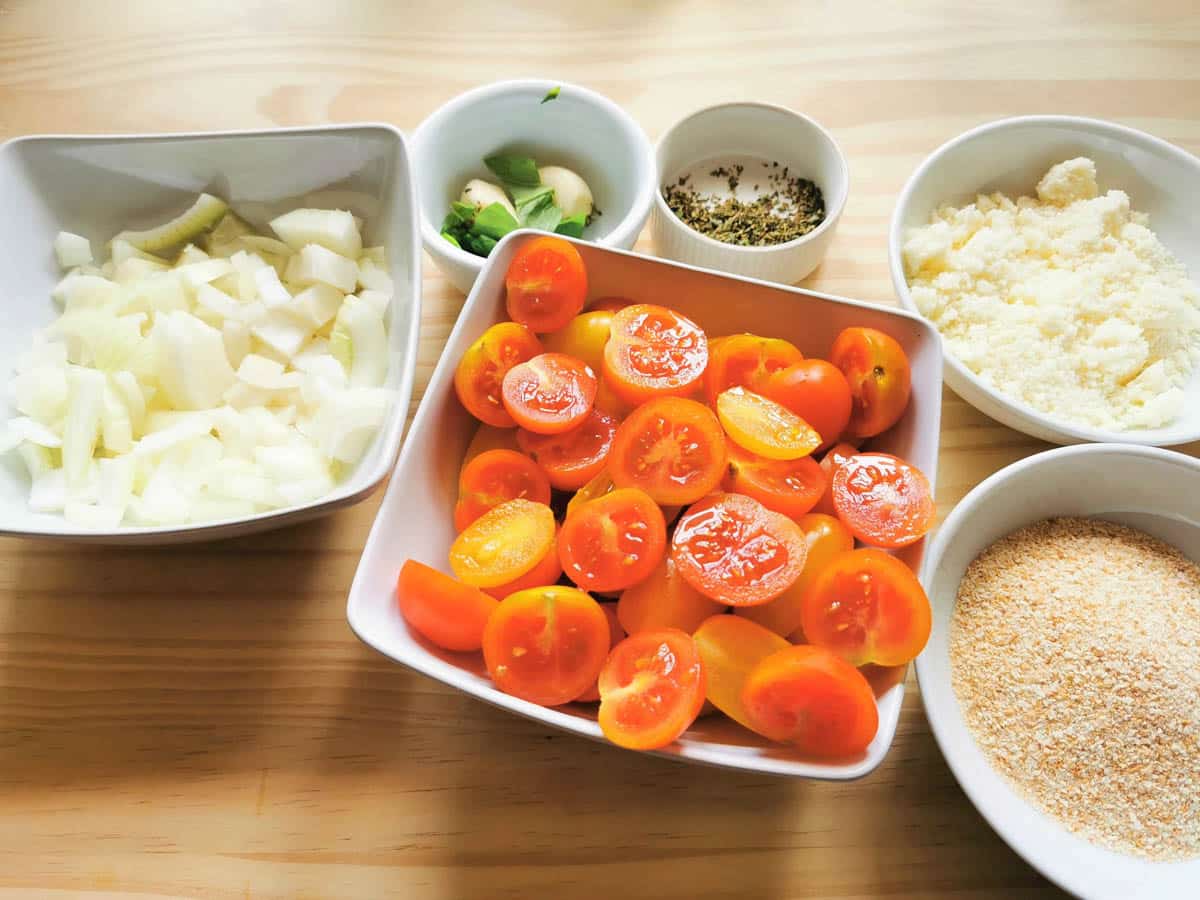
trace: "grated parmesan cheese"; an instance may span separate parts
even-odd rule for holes
[[[941,331],[951,352],[985,382],[1051,416],[1082,425],[1111,430],[1156,428],[1169,424],[1180,412],[1186,383],[1200,359],[1200,289],[1149,228],[1146,215],[1131,210],[1128,196],[1118,189],[1099,194],[1094,161],[1078,157],[1053,166],[1037,185],[1037,197],[979,196],[971,206],[938,208],[929,225],[911,230],[902,251],[913,302]]]

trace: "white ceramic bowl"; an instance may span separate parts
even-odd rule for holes
[[[0,358],[12,360],[29,345],[34,330],[46,326],[59,315],[49,293],[61,276],[51,248],[57,231],[66,230],[86,236],[98,250],[121,229],[151,226],[187,207],[201,190],[216,193],[255,226],[264,227],[271,217],[299,206],[335,205],[363,217],[367,245],[385,245],[396,292],[388,318],[391,359],[386,385],[397,393],[388,418],[356,469],[330,494],[306,504],[241,518],[190,526],[126,527],[110,532],[83,530],[57,515],[32,513],[27,506],[29,479],[15,453],[0,458],[0,534],[109,543],[165,543],[226,537],[295,523],[364,499],[387,475],[397,454],[411,394],[420,314],[420,256],[408,154],[404,137],[390,125],[365,124],[258,131],[126,136],[43,136],[14,139],[0,147],[0,199],[7,214],[0,219],[0,292],[7,324],[0,331]],[[0,400],[0,421],[14,415],[7,390]],[[13,373],[6,367],[0,376],[6,383]]]
[[[819,123],[788,108],[764,103],[738,102],[702,108],[674,124],[661,138],[656,149],[656,187],[651,229],[657,255],[693,265],[775,282],[790,284],[805,278],[820,264],[831,243],[847,197],[849,180],[845,157],[833,137]],[[778,171],[787,166],[790,174],[812,180],[822,191],[827,217],[814,231],[787,243],[753,248],[723,243],[686,226],[668,207],[660,189],[686,173],[691,173],[693,182],[704,178],[712,166],[733,158],[749,158],[760,162],[759,168],[748,164],[740,180],[739,199],[747,200],[754,195],[753,186],[758,181],[766,189],[768,171]],[[761,168],[761,161],[779,162],[779,170]]]
[[[1033,194],[1038,180],[1056,162],[1087,155],[1097,163],[1099,190],[1121,189],[1130,196],[1132,208],[1149,214],[1150,225],[1163,243],[1200,281],[1200,211],[1193,199],[1200,195],[1200,160],[1177,147],[1143,132],[1100,120],[1062,116],[1026,116],[997,121],[968,131],[935,150],[915,171],[901,193],[892,218],[889,239],[890,270],[896,293],[903,307],[917,313],[905,276],[901,250],[908,229],[928,223],[930,215],[938,206],[971,203],[979,193],[1003,192],[1011,196]],[[1167,427],[1150,430],[1108,431],[1061,421],[995,390],[958,361],[947,348],[945,380],[967,402],[1003,424],[1037,438],[1061,445],[1091,440],[1167,446],[1200,440],[1200,371],[1190,380],[1181,416]]]
[[[1031,456],[1001,470],[970,491],[939,528],[926,555],[922,576],[933,607],[932,638],[915,665],[926,712],[941,750],[964,791],[1001,837],[1031,864],[1062,887],[1082,897],[1114,900],[1195,898],[1200,878],[1200,859],[1176,863],[1152,863],[1104,849],[1075,836],[1021,798],[991,766],[968,731],[952,685],[948,644],[950,623],[959,583],[969,563],[997,539],[1025,525],[1054,516],[1094,516],[1143,530],[1179,548],[1192,559],[1200,562],[1200,460],[1173,451],[1119,444],[1090,444],[1056,449]]]
[[[410,631],[398,611],[395,593],[397,570],[409,557],[448,572],[447,552],[455,536],[452,518],[461,458],[477,425],[454,396],[453,374],[464,351],[487,327],[505,318],[503,278],[510,259],[532,233],[525,230],[506,237],[495,249],[469,297],[424,396],[355,575],[346,610],[350,625],[363,641],[397,661],[496,706],[592,739],[601,739],[593,705],[572,704],[550,710],[498,691],[488,679],[480,655],[443,652]],[[587,267],[590,294],[594,297],[620,295],[641,302],[671,297],[671,306],[692,317],[711,334],[748,331],[791,339],[807,354],[826,353],[838,331],[849,325],[866,325],[885,330],[903,344],[913,366],[913,392],[910,407],[900,422],[873,445],[909,458],[933,478],[936,469],[940,410],[941,339],[920,317],[881,307],[713,273],[576,241]],[[773,745],[721,717],[702,718],[678,742],[660,752],[669,757],[727,767],[814,778],[847,779],[869,774],[882,760],[894,736],[903,694],[903,670],[894,670],[881,691],[879,733],[862,758],[835,764],[802,760],[785,746]],[[916,568],[923,550],[923,541],[907,550],[907,561]]]
[[[486,259],[453,246],[440,235],[440,225],[468,179],[477,177],[495,181],[482,159],[500,152],[529,154],[541,165],[563,165],[577,172],[588,183],[600,214],[585,231],[584,239],[608,246],[630,248],[635,243],[648,218],[655,188],[652,146],[640,126],[617,104],[592,90],[559,81],[537,79],[498,82],[468,91],[444,104],[423,121],[413,135],[413,166],[418,185],[423,245],[440,270],[463,293],[469,292]],[[553,87],[561,88],[556,99],[542,104],[543,99]]]

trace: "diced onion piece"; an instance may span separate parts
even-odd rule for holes
[[[105,384],[103,406],[101,412],[101,440],[106,449],[114,453],[127,453],[133,448],[133,429],[130,414],[121,397],[111,384]]]
[[[380,388],[366,389],[351,389],[340,393],[323,404],[314,423],[323,452],[331,458],[346,463],[355,463],[363,454],[384,420],[392,397],[391,392]]]
[[[26,415],[43,423],[57,422],[65,415],[68,397],[68,390],[65,365],[39,365],[23,371],[18,370],[12,381],[13,394],[17,410]]]
[[[311,334],[311,329],[285,310],[275,310],[269,312],[251,327],[252,334],[284,357],[289,360],[300,350]]]
[[[157,227],[142,231],[123,231],[114,240],[125,240],[140,249],[150,252],[167,249],[195,239],[211,229],[222,219],[228,207],[225,201],[203,192],[188,210],[175,218]]]
[[[175,271],[185,284],[194,290],[202,284],[206,284],[235,271],[228,260],[217,258],[194,262],[177,267]]]
[[[206,409],[219,404],[222,396],[234,380],[234,373],[225,354],[222,333],[192,315],[182,312],[173,312],[156,316],[153,333],[159,341],[161,358],[158,378],[171,405],[179,410]]]
[[[60,448],[63,444],[62,437],[52,429],[34,419],[22,416],[11,419],[6,424],[5,432],[0,437],[0,452],[7,452],[26,442],[39,446],[49,448]]]
[[[281,282],[276,271],[270,267],[265,267],[254,271],[254,278],[258,298],[268,309],[290,305],[293,297]]]
[[[135,375],[129,371],[118,371],[111,374],[111,384],[125,406],[130,418],[131,425],[135,433],[140,433],[144,425],[146,409],[146,399],[142,389]]]
[[[318,283],[309,286],[294,296],[291,312],[315,330],[321,328],[336,316],[344,298],[344,294],[339,289],[323,283]]]
[[[360,258],[369,259],[378,266],[386,268],[387,264],[386,249],[383,245],[364,248]]]
[[[297,209],[271,220],[270,226],[288,246],[297,251],[310,244],[320,245],[343,257],[357,258],[361,251],[362,245],[359,229],[351,213],[343,210]]]
[[[358,264],[359,271],[358,282],[364,289],[377,291],[390,296],[394,291],[394,284],[388,273],[369,259],[361,259]]]
[[[52,470],[63,471],[58,467],[56,457],[51,449],[29,442],[24,442],[17,447],[17,451],[23,462],[32,481],[47,472]]]
[[[123,303],[126,295],[122,287],[105,278],[91,275],[69,274],[60,281],[52,291],[51,297],[63,306],[66,312],[83,307],[115,309]]]
[[[158,412],[148,419],[148,433],[133,446],[132,453],[136,456],[149,456],[162,453],[181,443],[209,434],[213,427],[213,419],[210,411],[187,414],[176,414],[161,427],[155,427],[155,417],[164,415]]]
[[[240,365],[245,356],[251,352],[251,334],[250,329],[245,322],[231,319],[227,319],[222,324],[222,337],[227,358],[232,366]]]
[[[235,319],[240,316],[241,306],[236,299],[209,284],[201,284],[196,292],[196,301],[198,305],[221,319]]]
[[[73,367],[68,370],[67,376],[69,391],[68,409],[62,438],[63,466],[68,484],[75,485],[83,482],[100,433],[100,423],[107,380],[102,372],[80,367]]]
[[[110,261],[115,267],[131,259],[139,259],[149,262],[166,264],[162,258],[141,250],[125,239],[117,238],[110,243]]]
[[[93,257],[90,243],[85,237],[61,230],[56,236],[53,243],[54,250],[59,266],[65,270],[73,267],[93,263]]]
[[[33,477],[28,504],[30,509],[35,512],[51,513],[63,511],[67,498],[67,486],[65,469],[55,468]]]
[[[359,292],[358,296],[360,301],[371,306],[382,319],[386,319],[387,311],[392,299],[392,294],[374,290],[368,289]]]
[[[358,277],[358,267],[354,261],[338,254],[318,244],[307,244],[289,263],[286,274],[287,280],[292,284],[299,287],[305,287],[315,283],[324,283],[339,289],[344,293],[350,293],[356,288]]]
[[[338,314],[330,340],[331,350],[336,357],[341,346],[349,357],[349,383],[351,387],[373,387],[381,385],[386,378],[388,366],[388,347],[386,330],[381,317],[372,306],[353,296],[348,296]]]

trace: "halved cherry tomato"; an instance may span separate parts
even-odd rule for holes
[[[703,665],[692,637],[676,628],[639,633],[625,639],[612,650],[600,674],[599,687],[601,698],[598,720],[605,737],[619,746],[642,750],[660,748],[673,742],[694,722],[704,702],[706,678]]]
[[[521,428],[541,434],[560,434],[579,426],[593,408],[598,382],[591,369],[575,358],[555,353],[543,353],[513,367],[503,376],[502,399],[506,411]]]
[[[830,362],[842,371],[848,382],[853,399],[852,413],[846,430],[848,434],[858,437],[871,437],[888,429],[902,416],[908,404],[911,392],[911,373],[908,358],[897,341],[879,330],[862,327],[851,327],[842,331],[835,340],[830,355]]]
[[[610,647],[615,647],[627,636],[618,619],[615,603],[608,602],[599,604],[604,612],[608,621],[610,632]],[[585,703],[596,702],[600,700],[599,684],[597,679],[596,685],[577,698],[575,702]]]
[[[489,450],[502,449],[519,451],[516,432],[512,427],[500,428],[484,423],[480,423],[465,452],[462,463],[462,469],[466,468],[474,458]]]
[[[720,422],[729,438],[745,450],[768,459],[785,460],[797,459],[811,454],[821,443],[820,435],[804,420],[776,402],[739,386],[722,391],[715,402]]]
[[[734,334],[709,341],[709,361],[703,377],[704,391],[709,402],[714,404],[719,394],[730,387],[741,386],[758,393],[764,393],[762,389],[773,374],[801,362],[805,357],[792,343],[781,339],[761,337],[753,334]]]
[[[931,614],[929,601],[917,578],[903,562],[881,550],[866,548],[843,552],[831,559],[810,585],[803,599],[802,627],[809,642],[830,649],[855,666],[871,663],[887,666],[901,665],[915,658],[924,647],[930,634]]]
[[[547,351],[565,354],[579,359],[597,373],[601,371],[604,348],[609,339],[613,314],[611,311],[593,309],[577,315],[562,329],[544,337],[543,341]]]
[[[400,610],[407,623],[425,638],[444,649],[461,652],[474,651],[481,647],[484,629],[489,617],[498,605],[497,601],[475,587],[463,583],[411,558],[402,565],[398,578],[397,591]]]
[[[551,498],[551,486],[547,477],[534,461],[515,450],[496,449],[482,453],[464,466],[459,478],[459,495],[454,514],[456,530],[461,531],[489,510],[506,501],[521,498],[548,505]]]
[[[761,660],[789,646],[785,639],[758,624],[735,615],[716,615],[704,621],[695,632],[694,638],[707,674],[707,699],[715,707],[746,728],[752,728],[742,703],[742,692],[747,676]]]
[[[826,477],[826,489],[817,503],[811,511],[837,517],[837,511],[833,501],[832,483],[837,469],[847,460],[859,451],[851,444],[842,442],[827,451],[821,461],[820,466]]]
[[[499,600],[503,600],[510,594],[531,588],[555,585],[563,574],[557,548],[557,538],[551,544],[545,555],[529,571],[515,579],[499,586],[484,588],[484,592]]]
[[[807,549],[805,565],[798,579],[788,590],[767,604],[739,608],[736,613],[758,623],[796,643],[804,642],[801,627],[803,611],[803,598],[807,589],[833,557],[854,547],[853,535],[840,520],[832,516],[816,513],[811,513],[798,518],[797,523],[803,534]]]
[[[632,405],[656,397],[690,395],[698,385],[708,360],[708,347],[704,332],[691,320],[667,308],[649,304],[636,304],[623,308],[612,317],[610,338],[605,347],[602,373],[615,396]]]
[[[769,460],[749,453],[731,442],[727,447],[728,456],[727,473],[723,483],[726,490],[747,495],[757,500],[769,509],[795,519],[808,513],[825,492],[827,486],[824,471],[810,456],[792,460]]]
[[[554,706],[569,702],[584,694],[595,684],[610,648],[608,621],[600,605],[587,593],[572,587],[552,586],[534,588],[511,594],[503,600],[489,618],[483,637],[483,653],[488,672],[501,691],[544,706]]]
[[[823,757],[846,757],[860,754],[867,749],[878,729],[878,712],[873,692],[865,677],[856,669],[828,650],[810,644],[785,648],[761,661],[747,677],[741,699],[752,728],[772,740],[794,744],[805,754]]]
[[[666,397],[646,402],[629,415],[617,429],[608,463],[610,475],[618,486],[642,488],[657,502],[666,505],[684,505],[703,497],[718,486],[724,473],[726,457],[725,437],[716,416],[704,405],[694,400]]]
[[[517,432],[517,441],[522,450],[537,464],[549,479],[549,484],[560,490],[577,490],[602,471],[611,448],[618,423],[614,417],[593,409],[577,427],[561,434],[543,435],[522,429]]]
[[[872,452],[855,454],[839,466],[832,481],[832,497],[837,514],[859,540],[877,546],[894,549],[913,543],[925,535],[934,524],[936,512],[931,486],[923,473],[914,466],[890,454]]]
[[[852,398],[849,386],[841,370],[825,360],[807,359],[771,375],[757,392],[782,405],[803,419],[816,430],[823,440],[820,450],[835,443],[846,428],[851,414]]]
[[[670,555],[665,555],[650,576],[625,590],[617,602],[617,614],[626,633],[633,634],[665,628],[674,628],[691,633],[706,619],[722,611],[722,605],[700,593],[680,576]]]
[[[663,556],[666,543],[665,521],[657,504],[640,489],[627,488],[613,491],[578,507],[564,522],[559,536],[559,556],[566,576],[583,589],[603,592],[620,591],[650,576]]]
[[[567,241],[552,235],[532,238],[520,248],[511,261],[505,277],[507,311],[510,318],[538,333],[554,332],[564,327],[582,310],[587,295],[587,278],[585,266],[577,249]]]
[[[582,504],[608,494],[616,488],[606,469],[602,469],[599,473],[580,488],[576,492],[568,502],[564,516],[569,518]]]
[[[462,404],[473,416],[490,425],[502,428],[511,428],[516,424],[504,407],[502,396],[502,381],[510,369],[542,353],[542,344],[530,330],[514,322],[503,322],[492,326],[467,349],[456,370],[454,381],[456,392]]]
[[[633,407],[619,398],[612,390],[608,381],[603,377],[599,377],[598,386],[594,408],[614,417],[619,420],[627,416]]]
[[[482,588],[497,587],[519,578],[535,567],[545,556],[555,537],[555,517],[549,506],[526,499],[513,499],[505,502],[488,511],[460,533],[451,546],[449,556],[450,565],[455,577],[469,584]]]
[[[680,574],[700,592],[713,599],[731,606],[744,606],[765,603],[780,595],[794,583],[803,569],[806,553],[804,537],[797,524],[785,516],[768,510],[757,501],[740,494],[714,494],[691,506],[680,519],[674,531],[671,553]]]
[[[633,304],[632,300],[621,297],[611,296],[598,299],[588,306],[588,311],[605,311],[615,313],[628,306]]]

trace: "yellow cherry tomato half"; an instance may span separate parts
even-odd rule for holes
[[[740,447],[765,459],[784,460],[797,459],[811,454],[822,442],[821,436],[804,420],[780,404],[740,387],[734,387],[719,393],[716,404],[718,417],[729,438]]]
[[[492,588],[514,581],[532,570],[545,556],[553,544],[555,536],[555,516],[548,505],[521,498],[499,504],[478,518],[460,533],[450,548],[449,560],[454,576],[464,583],[483,588]]]
[[[610,337],[612,320],[614,313],[610,310],[594,310],[585,312],[573,318],[563,329],[544,336],[543,343],[547,351],[568,355],[579,359],[599,374],[601,370],[605,347]]]

